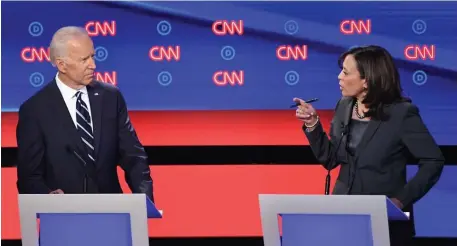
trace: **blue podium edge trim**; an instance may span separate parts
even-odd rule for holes
[[[146,196],[146,204],[147,214],[147,218],[162,218],[162,215],[150,198]],[[40,218],[40,214],[56,214],[56,212],[47,212],[45,213],[38,213],[36,214],[36,218],[38,219]],[[90,214],[86,212],[77,213],[72,212],[67,214]],[[119,212],[119,214],[124,214],[127,212]],[[101,214],[100,212],[96,212],[96,214]],[[113,214],[113,212],[108,212],[111,214]]]

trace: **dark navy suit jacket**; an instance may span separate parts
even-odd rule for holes
[[[319,123],[313,131],[308,132],[305,126],[303,129],[310,143],[312,149],[319,162],[328,169],[332,169],[341,164],[340,171],[332,194],[350,194],[383,195],[400,200],[405,207],[409,207],[425,195],[434,185],[438,180],[442,172],[445,160],[438,146],[420,117],[418,108],[410,102],[401,102],[386,106],[384,110],[389,117],[384,120],[371,119],[357,148],[356,156],[351,160],[345,147],[347,143],[347,129],[350,121],[355,100],[345,96],[338,103],[328,137]],[[419,169],[415,177],[407,182],[406,177],[406,164],[411,155],[418,161]]]
[[[147,156],[130,121],[125,101],[119,90],[114,86],[96,81],[87,86],[93,123],[93,132],[95,140],[95,165],[89,165],[86,157],[84,146],[79,135],[55,80],[48,83],[45,87],[22,104],[19,110],[19,121],[17,127],[18,161],[17,172],[17,185],[19,193],[46,194],[57,189],[61,189],[66,193],[83,193],[85,176],[87,181],[87,193],[123,193],[118,178],[117,167],[119,163],[125,173],[125,178],[133,193],[144,193],[153,200],[153,184],[149,169]]]
[[[319,123],[313,131],[308,131],[304,125],[303,128],[314,154],[320,163],[327,169],[332,169],[340,165],[340,171],[334,187],[333,194],[339,195],[348,194],[371,195],[384,195],[390,198],[396,198],[404,205],[403,211],[411,212],[410,220],[404,223],[393,221],[389,225],[391,240],[391,245],[405,245],[402,240],[408,239],[415,234],[413,210],[412,205],[426,194],[437,182],[442,172],[445,160],[439,148],[420,117],[418,108],[409,102],[399,102],[384,107],[384,111],[389,117],[383,120],[371,119],[356,149],[355,157],[350,156],[347,149],[349,126],[355,99],[348,97],[343,97],[337,104],[328,135]],[[419,170],[415,176],[407,183],[406,174],[406,164],[411,155],[418,161]]]

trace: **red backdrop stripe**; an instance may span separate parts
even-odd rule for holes
[[[134,111],[129,113],[134,126],[143,145],[148,146],[195,145],[307,145],[308,143],[301,129],[302,123],[295,118],[295,110],[250,111]],[[2,113],[2,147],[16,147],[16,127],[18,118],[17,113]],[[329,123],[334,112],[330,110],[319,111],[324,128],[328,129]]]
[[[152,166],[151,171],[154,178],[155,194],[158,208],[164,211],[164,218],[159,220],[149,219],[149,236],[154,237],[192,237],[215,236],[261,236],[261,228],[259,211],[258,194],[264,193],[273,194],[323,194],[326,171],[321,166],[299,165],[185,165],[181,166]],[[20,239],[20,232],[16,183],[17,177],[15,168],[2,168],[1,178],[2,190],[1,198],[2,212],[2,239]],[[124,191],[129,192],[125,182],[121,178]],[[119,170],[119,177],[123,177],[122,170]],[[337,169],[331,172],[336,175]]]

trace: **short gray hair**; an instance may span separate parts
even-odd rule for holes
[[[81,37],[88,37],[87,31],[83,28],[75,26],[66,26],[68,27],[63,27],[58,30],[53,36],[50,45],[50,55],[51,63],[55,66],[56,59],[61,57],[65,57],[67,54],[67,43],[71,40]]]

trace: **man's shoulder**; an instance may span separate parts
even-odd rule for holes
[[[34,110],[38,107],[44,102],[50,99],[50,92],[52,88],[51,87],[55,85],[55,80],[51,80],[53,81],[48,82],[45,86],[36,92],[30,97],[21,104],[19,108],[19,111],[30,110]]]
[[[104,92],[116,94],[120,92],[119,91],[118,87],[115,86],[109,83],[102,82],[100,81],[94,80],[91,84],[93,87]]]

